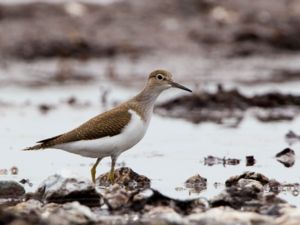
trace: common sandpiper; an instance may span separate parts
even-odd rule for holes
[[[109,175],[110,182],[114,184],[114,170],[117,159],[121,153],[131,148],[139,142],[144,136],[148,127],[153,111],[154,104],[157,98],[163,91],[173,87],[182,89],[191,92],[191,90],[173,81],[171,73],[165,70],[160,69],[151,72],[144,88],[139,94],[127,101],[112,109],[94,117],[73,130],[50,138],[38,141],[36,145],[23,150],[38,150],[50,148],[60,149],[72,153],[78,154],[85,157],[98,158],[91,169],[92,180],[95,184],[96,168],[103,157],[111,157],[111,169]]]

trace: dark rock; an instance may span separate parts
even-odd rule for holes
[[[25,194],[25,190],[22,185],[14,181],[0,181],[0,198],[17,198],[23,196]]]
[[[125,213],[130,213],[135,212],[143,214],[148,213],[153,214],[153,212],[157,212],[157,208],[162,207],[168,211],[170,210],[182,215],[186,215],[193,212],[201,212],[207,207],[208,203],[201,198],[192,200],[178,200],[170,198],[153,189],[148,189],[140,190],[142,189],[130,190],[126,189],[123,185],[116,184],[109,187],[98,190],[102,197],[101,200],[103,204],[107,206],[110,211],[112,211],[124,214]]]
[[[45,225],[49,223],[45,222],[44,222],[42,218],[33,213],[29,214],[18,214],[11,212],[7,212],[7,211],[0,208],[0,224],[6,225],[4,224],[17,225]]]
[[[205,199],[201,198],[190,200],[179,200],[168,197],[153,189],[143,190],[144,193],[139,193],[143,196],[142,197],[137,195],[134,199],[134,200],[130,207],[133,210],[139,212],[146,212],[150,209],[163,206],[163,207],[167,207],[171,208],[176,212],[183,215],[187,215],[196,212],[202,212],[207,208],[208,204],[208,203]],[[146,192],[146,196],[144,196],[145,190]]]
[[[238,165],[240,163],[240,159],[228,158],[224,158],[226,157],[222,158],[213,156],[208,156],[204,158],[204,165],[212,166],[215,165],[222,164],[223,166],[230,165]]]
[[[20,183],[24,185],[24,184],[28,184],[29,187],[32,187],[33,185],[33,183],[28,179],[22,178],[24,179],[22,179],[18,182]]]
[[[253,166],[256,162],[256,161],[254,157],[255,156],[246,156],[246,166]]]
[[[38,107],[38,108],[42,114],[46,114],[47,113],[52,109],[53,109],[53,106],[46,104],[40,104]]]
[[[279,185],[279,183],[269,179],[263,175],[259,173],[247,172],[243,174],[229,178],[226,182],[226,189],[220,194],[209,200],[211,207],[228,206],[235,209],[241,209],[244,211],[258,212],[264,215],[277,216],[281,213],[279,212],[282,203],[287,203],[277,196],[276,190],[271,190],[271,185],[273,189],[275,189],[275,185]],[[269,192],[265,191],[269,188]]]
[[[269,191],[275,193],[273,194],[286,193],[290,193],[295,196],[297,196],[299,193],[300,187],[299,183],[281,183],[273,179],[271,179],[268,185]]]
[[[281,163],[286,167],[292,167],[294,165],[295,161],[295,154],[294,150],[290,149],[291,148],[287,148],[281,151],[282,152],[277,153],[275,157],[276,157],[277,161]]]
[[[300,136],[298,135],[294,132],[290,130],[285,136],[286,141],[290,146],[294,144],[295,143],[300,141]]]
[[[115,170],[114,176],[115,178],[115,183],[125,187],[130,190],[141,189],[149,188],[150,186],[150,179],[145,176],[141,175],[138,174],[131,169],[127,167],[123,167]],[[109,176],[109,172],[99,176],[96,181],[97,184],[101,186],[108,186],[110,185]]]
[[[96,206],[100,204],[100,196],[96,191],[94,186],[92,182],[86,179],[70,178],[66,178],[56,174],[49,177],[40,185],[35,194],[35,195],[40,197],[43,201],[49,202],[60,203],[60,204],[68,202],[77,201],[85,205],[92,206]]]
[[[203,177],[202,177],[198,174],[196,175],[191,177],[185,181],[185,186],[188,188],[193,190],[193,192],[200,193],[202,191],[207,189],[207,179]]]
[[[255,180],[259,182],[263,185],[265,185],[269,183],[269,179],[265,176],[263,174],[252,172],[246,172],[240,175],[230,177],[227,181],[226,179],[225,185],[228,187],[232,186],[237,185],[240,179],[248,179]]]
[[[139,193],[139,191],[130,191],[125,189],[125,187],[118,184],[115,184],[99,190],[98,190],[102,197],[102,199],[103,203],[107,205],[110,210],[116,210],[124,208],[132,203],[129,201],[132,200],[133,196]]]
[[[241,184],[230,187],[227,187],[225,191],[211,199],[210,198],[210,203],[211,207],[228,206],[233,207],[231,208],[237,209],[246,208],[251,211],[255,211],[255,210],[263,205],[262,198],[262,187],[259,182],[252,180],[245,180],[247,181],[242,181],[246,183],[247,184]]]

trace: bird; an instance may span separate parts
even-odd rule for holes
[[[155,102],[159,95],[164,91],[170,88],[178,88],[189,92],[193,92],[188,88],[173,81],[172,74],[166,70],[162,69],[157,69],[150,73],[145,86],[140,93],[127,101],[103,113],[96,116],[74,129],[56,136],[39,141],[34,146],[23,149],[25,151],[46,149],[51,148],[63,150],[72,153],[78,154],[85,157],[96,158],[96,161],[90,170],[93,183],[96,181],[96,169],[101,160],[105,157],[111,157],[111,168],[107,179],[114,184],[114,173],[116,162],[121,153],[131,148],[139,142],[144,136],[146,132],[152,115]]]

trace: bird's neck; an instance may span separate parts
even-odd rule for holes
[[[157,90],[154,88],[153,88],[146,86],[143,90],[130,101],[131,103],[131,107],[140,114],[145,121],[146,121],[150,120],[153,110],[154,104],[159,95],[160,95],[161,91]]]
[[[148,105],[154,105],[155,102],[159,95],[160,95],[161,91],[155,88],[156,87],[146,86],[138,95],[133,98],[141,104]]]

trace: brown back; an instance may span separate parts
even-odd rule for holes
[[[55,136],[55,137],[39,141],[38,143],[41,143],[41,148],[47,148],[56,145],[71,142],[82,140],[88,140],[97,139],[109,136],[114,136],[120,134],[123,128],[127,125],[131,118],[131,114],[128,112],[129,108],[128,105],[123,105],[115,108],[109,111],[103,113],[89,120],[77,128],[70,131],[61,135]]]

